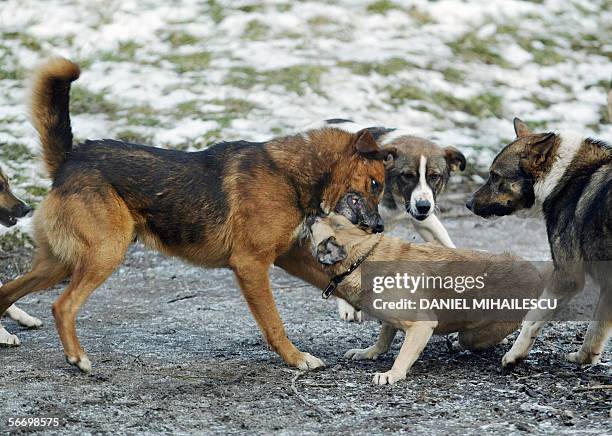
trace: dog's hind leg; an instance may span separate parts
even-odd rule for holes
[[[230,263],[236,276],[244,297],[268,344],[289,365],[305,370],[325,366],[322,361],[309,353],[301,352],[288,338],[285,332],[284,326],[276,307],[270,285],[268,273],[270,264],[260,259],[250,256],[234,256],[230,259]]]
[[[354,360],[375,360],[382,354],[387,353],[397,333],[397,329],[390,324],[384,323],[379,334],[379,336],[376,343],[369,347],[364,349],[352,349],[347,351],[343,357]]]
[[[80,260],[74,270],[70,284],[55,302],[52,307],[58,333],[63,346],[67,361],[71,364],[76,366],[83,372],[91,372],[91,363],[87,355],[81,346],[76,333],[76,317],[80,309],[92,292],[107,279],[122,261],[125,251],[118,253],[109,252],[98,248]]]
[[[406,327],[405,334],[405,338],[399,353],[391,369],[384,373],[376,373],[373,379],[374,383],[378,385],[392,384],[400,380],[405,379],[407,373],[418,358],[427,344],[432,335],[434,330],[437,325],[437,321],[421,321],[417,322],[412,322]]]
[[[127,207],[120,202],[106,201],[106,214],[100,213],[82,217],[74,231],[87,236],[88,240],[72,241],[69,245],[72,249],[71,258],[76,259],[70,283],[65,290],[53,304],[52,310],[59,336],[62,343],[67,361],[84,372],[91,372],[91,363],[77,337],[76,330],[76,318],[80,309],[92,292],[102,284],[122,262],[133,239],[134,227],[134,222]]]
[[[582,345],[580,350],[567,355],[568,360],[580,364],[598,364],[608,339],[612,333],[612,321],[611,317],[612,301],[612,289],[606,288],[602,288],[600,292],[600,296],[596,312],[596,316],[597,320],[590,323]]]

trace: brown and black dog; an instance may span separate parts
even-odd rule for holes
[[[87,141],[74,147],[68,107],[70,85],[80,74],[79,66],[65,59],[52,59],[39,69],[35,79],[32,103],[33,123],[41,138],[44,164],[54,184],[34,216],[34,235],[38,248],[32,271],[0,288],[0,314],[25,294],[47,288],[71,275],[71,283],[53,305],[53,313],[68,362],[87,372],[92,366],[77,338],[75,320],[80,308],[92,292],[106,280],[122,261],[128,248],[136,238],[156,250],[206,267],[230,267],[235,274],[243,294],[266,340],[287,364],[304,370],[323,366],[322,360],[297,349],[287,337],[272,295],[268,270],[275,260],[292,248],[304,234],[305,218],[320,211],[331,212],[341,203],[350,205],[348,216],[354,223],[381,232],[383,224],[377,208],[384,189],[384,161],[393,161],[393,150],[381,150],[367,129],[353,135],[335,128],[320,129],[263,143],[241,141],[217,144],[204,151],[191,153],[156,148],[110,140]],[[284,258],[284,263],[291,265],[296,260]]]
[[[12,227],[17,223],[18,219],[27,215],[32,210],[26,203],[15,196],[11,189],[8,178],[0,167],[0,225],[7,227]],[[33,328],[40,327],[43,323],[38,319],[33,317],[15,306],[10,306],[5,314],[18,323],[26,327]],[[20,345],[19,339],[5,330],[0,323],[0,346],[16,346]]]
[[[604,141],[588,138],[578,133],[532,132],[521,119],[515,118],[514,125],[517,138],[501,150],[491,165],[488,181],[474,193],[465,205],[475,214],[485,217],[510,215],[525,210],[532,210],[542,215],[545,221],[554,268],[551,279],[542,298],[558,299],[557,311],[563,309],[573,297],[584,289],[587,274],[601,287],[594,320],[590,324],[581,349],[568,355],[568,360],[581,364],[594,364],[599,361],[612,330],[612,146]],[[512,348],[502,359],[503,366],[514,365],[527,356],[546,320],[551,319],[556,311],[534,310],[528,314],[520,333]]]

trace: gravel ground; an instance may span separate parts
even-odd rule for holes
[[[75,434],[100,433],[167,433],[342,434],[347,433],[491,434],[528,432],[550,434],[612,434],[612,391],[587,387],[612,383],[609,346],[599,366],[580,368],[563,360],[564,353],[577,349],[586,328],[584,324],[559,324],[546,328],[527,361],[510,372],[501,370],[500,361],[509,344],[484,352],[450,351],[443,338],[433,338],[405,381],[392,386],[373,386],[371,380],[373,373],[389,369],[400,345],[397,339],[392,352],[375,362],[350,362],[341,357],[346,349],[369,345],[376,337],[379,324],[370,321],[359,325],[340,322],[333,306],[320,300],[318,292],[275,268],[272,273],[276,299],[288,331],[297,346],[326,360],[326,369],[304,373],[287,368],[274,353],[268,351],[229,271],[198,269],[135,246],[122,266],[92,297],[79,317],[80,338],[94,364],[92,375],[82,375],[65,363],[49,308],[63,286],[26,299],[20,305],[45,321],[44,328],[28,332],[5,320],[5,327],[21,336],[22,347],[0,350],[2,398],[0,405],[0,433],[8,429],[8,417],[60,417],[61,428],[48,431]],[[511,218],[487,222],[466,214],[459,204],[465,195],[448,195],[443,220],[457,245],[499,251],[505,248],[532,258],[548,256],[544,230],[536,220]],[[29,249],[12,250],[2,256],[1,278],[5,279],[26,267]],[[394,233],[414,239],[412,228],[400,227]]]

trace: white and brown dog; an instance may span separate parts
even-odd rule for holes
[[[7,227],[10,227],[16,224],[18,219],[28,214],[32,210],[27,204],[18,198],[12,192],[7,177],[0,168],[0,224]],[[15,306],[11,306],[5,314],[21,325],[30,328],[36,328],[42,326],[42,322],[38,319],[31,316]],[[11,334],[0,325],[0,345],[9,346],[19,346],[20,342],[17,336]]]
[[[534,210],[542,214],[545,220],[554,267],[552,278],[542,298],[557,298],[559,311],[585,286],[585,274],[590,275],[600,287],[599,300],[594,320],[589,327],[580,350],[567,356],[570,361],[582,364],[598,363],[612,329],[612,223],[612,145],[574,133],[532,132],[523,121],[516,118],[514,124],[517,139],[502,149],[491,165],[489,179],[467,202],[467,207],[476,214],[483,217],[510,215],[522,210]],[[526,357],[546,320],[552,318],[554,311],[534,311],[527,315],[519,336],[511,349],[503,358],[502,365],[513,365]]]
[[[427,242],[436,242],[448,248],[456,248],[447,231],[435,214],[437,207],[437,198],[444,190],[452,172],[465,169],[466,159],[460,151],[453,147],[441,147],[429,140],[414,136],[406,130],[382,127],[367,127],[381,147],[393,147],[397,149],[397,156],[392,167],[385,171],[385,191],[379,209],[387,230],[403,220],[410,220],[418,234]],[[338,310],[342,320],[362,322],[363,317],[361,312],[357,311],[343,299],[338,299]],[[346,119],[329,119],[323,123],[327,126],[333,126],[351,132],[357,132],[365,127]]]

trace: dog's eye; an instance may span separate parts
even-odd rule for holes
[[[429,177],[432,182],[437,182],[440,178],[441,177],[440,174],[432,173]]]
[[[378,181],[374,179],[371,179],[371,187],[373,192],[378,192],[380,187],[380,185]]]
[[[415,174],[411,173],[403,173],[402,176],[404,179],[409,181],[415,178],[416,176]]]

